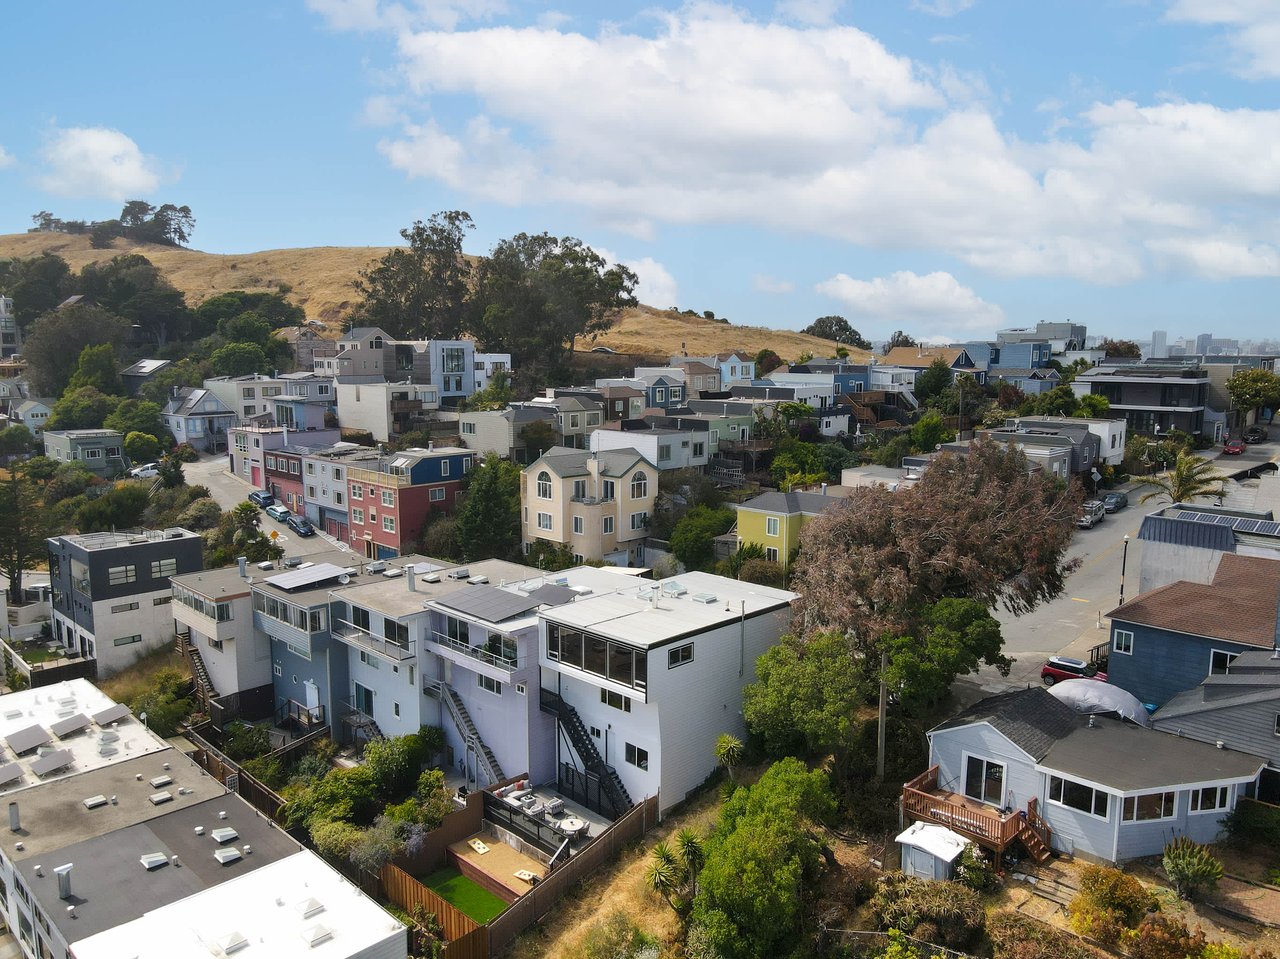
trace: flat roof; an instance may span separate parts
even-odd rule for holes
[[[240,576],[238,566],[222,568],[191,573],[171,577],[171,583],[181,586],[214,600],[228,599],[250,595],[250,584]],[[252,572],[260,575],[265,571],[259,571],[252,563],[249,568]]]
[[[52,733],[53,726],[78,714],[90,717],[118,704],[84,679],[76,679],[49,686],[0,695],[0,739],[7,744],[0,752],[0,762],[17,764],[22,772],[0,785],[0,797],[119,763],[124,759],[168,749],[168,743],[151,733],[136,719],[127,713],[107,729],[101,729],[93,722],[65,732],[61,738]],[[33,767],[46,752],[66,749],[70,754],[69,761],[40,775]],[[43,734],[16,735],[34,728],[43,729]],[[25,750],[18,755],[14,749]]]
[[[341,590],[340,599],[394,617],[402,617],[423,611],[427,602],[458,592],[469,585],[468,579],[482,576],[488,578],[488,585],[495,586],[541,575],[538,569],[496,559],[484,560],[468,564],[461,564],[418,556],[409,556],[386,561],[389,568],[414,565],[418,568],[413,591],[409,590],[406,575],[387,577],[381,573],[364,574],[360,585],[334,589]],[[467,570],[467,577],[450,578],[448,572]],[[424,576],[430,573],[438,574],[440,581],[435,583],[425,581]]]
[[[573,603],[545,610],[540,615],[549,621],[578,628],[641,648],[659,645],[667,640],[710,630],[748,616],[789,606],[798,594],[789,591],[746,583],[702,572],[691,572],[652,583],[646,582],[637,586],[632,581],[618,591],[602,595],[586,596]]]
[[[151,911],[133,921],[72,942],[77,959],[172,959],[179,956],[208,956],[212,947],[220,947],[225,955],[237,935],[252,945],[244,954],[282,959],[342,959],[358,955],[402,955],[407,947],[405,927],[311,852],[302,851],[210,888]],[[331,937],[312,946],[312,940],[323,935],[326,930]],[[375,947],[392,942],[395,946],[387,953]]]
[[[59,539],[89,551],[101,549],[121,548],[136,545],[167,541],[200,538],[200,534],[178,527],[171,527],[163,530],[137,529],[99,532],[79,534],[66,534],[50,538]]]
[[[141,917],[148,912],[295,854],[301,847],[284,832],[235,795],[213,798],[115,831],[49,850],[40,862],[30,857],[16,865],[32,894],[68,942],[84,938]],[[61,900],[55,866],[71,864],[71,899]],[[149,854],[163,854],[166,863],[150,870],[140,860]],[[214,857],[214,851],[235,848],[241,855],[225,863]],[[226,843],[214,838],[214,831],[230,827],[236,835]],[[67,913],[67,905],[74,906],[74,917]]]

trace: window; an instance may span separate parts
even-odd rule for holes
[[[1219,787],[1209,787],[1191,791],[1191,812],[1196,813],[1224,810],[1228,807],[1230,789],[1226,786]]]
[[[432,502],[439,502],[444,500],[446,496],[446,491],[444,487],[434,487],[429,490],[429,500]]]
[[[141,643],[143,637],[139,634],[113,639],[113,645],[117,647]]]
[[[313,500],[316,498],[316,487],[312,485],[307,485],[307,498]]]
[[[536,482],[536,494],[538,498],[549,500],[552,498],[552,490],[551,477],[547,471],[543,471],[538,474]]]
[[[103,458],[103,450],[99,448],[91,448],[84,451],[85,459],[98,459]]]
[[[333,467],[333,477],[335,481],[341,481],[343,478],[342,468],[338,467]]]
[[[576,479],[573,484],[573,499],[578,500],[585,499],[587,495],[587,481],[583,479]]]
[[[214,637],[207,637],[207,645],[215,650],[222,651],[224,647],[224,641]]]
[[[315,475],[315,464],[309,461],[306,465],[306,473],[309,475]]]
[[[344,501],[344,494],[341,492],[335,491],[333,495],[333,500],[335,505],[342,505]]]
[[[356,507],[352,509],[352,522],[361,524],[364,523],[364,509]]]
[[[151,562],[151,574],[152,578],[170,577],[177,574],[177,563],[176,558],[167,558]]]
[[[171,604],[173,596],[163,596],[161,597],[157,597],[153,599],[153,606],[159,606]]]
[[[527,695],[527,687],[525,683],[521,682],[515,684],[515,691],[520,695]]]
[[[398,702],[393,702],[393,714],[396,718],[400,716],[400,707]]]
[[[611,501],[615,499],[615,492],[616,488],[614,480],[602,480],[601,487],[601,499],[605,501]]]
[[[1004,804],[1004,780],[1005,770],[1004,765],[976,756],[967,756],[964,793],[968,797],[998,807]]]
[[[256,399],[256,389],[252,387],[243,388],[242,395],[243,399]]]
[[[776,563],[780,561],[780,554],[778,548],[774,547],[766,547],[765,551],[766,555],[766,560]]]
[[[631,712],[631,698],[610,690],[601,689],[601,702],[613,708],[621,710],[625,712]]]
[[[766,533],[767,535],[776,537],[780,535],[780,517],[766,517]]]
[[[131,603],[121,604],[112,606],[111,611],[113,614],[136,610],[140,607],[136,601]]]
[[[394,507],[394,492],[387,490],[383,490],[381,493],[381,502],[384,507]]]
[[[1231,662],[1236,658],[1238,654],[1222,650],[1211,650],[1210,675],[1222,675],[1227,673]]]
[[[1130,631],[1115,629],[1113,636],[1113,651],[1122,654],[1131,655],[1133,651],[1133,633]]]
[[[300,475],[300,463],[297,461],[290,461],[289,466],[289,471],[291,475]]]
[[[382,520],[382,528],[387,532],[395,532],[396,526],[395,518],[391,516],[384,516]]]
[[[501,682],[482,674],[477,674],[477,685],[482,689],[499,696],[502,694],[502,686]]]
[[[631,478],[630,494],[633,499],[647,498],[648,480],[647,475],[642,471],[637,471]]]
[[[694,648],[692,642],[669,650],[668,656],[669,670],[693,661],[693,654]]]
[[[273,664],[273,674],[276,676],[282,676],[282,666],[279,664]]]
[[[461,425],[461,433],[464,435],[475,435],[476,431],[476,424],[473,422],[463,422]]]
[[[108,573],[108,579],[109,585],[115,586],[128,584],[136,582],[136,567],[133,565],[109,568]]]
[[[1277,713],[1275,721],[1274,730],[1274,735],[1280,736],[1280,713]]]
[[[591,726],[590,729],[590,733],[593,737],[597,739],[601,738],[602,733],[599,727]]]
[[[693,445],[693,457],[700,458],[705,455],[705,443],[701,442],[695,442]]]
[[[1168,819],[1173,817],[1175,809],[1175,792],[1163,792],[1125,797],[1123,801],[1123,821],[1128,822]]]
[[[548,531],[552,529],[552,517],[550,513],[540,512],[537,515],[537,528],[540,530],[544,530]]]
[[[666,393],[665,389],[659,388],[655,390],[655,404],[662,404],[666,402]]]
[[[380,669],[380,663],[376,656],[363,650],[359,650],[359,661],[363,664],[375,669]]]
[[[574,534],[579,535],[583,535],[585,527],[584,518],[580,516],[574,516],[572,519],[572,529]]]
[[[648,755],[647,751],[630,743],[625,743],[625,756],[626,762],[643,770],[648,770]]]
[[[1109,794],[1077,782],[1050,775],[1049,794],[1050,801],[1105,819],[1109,817]]]
[[[387,641],[405,649],[409,647],[409,628],[408,624],[398,622],[387,617],[384,621],[384,636]]]
[[[465,349],[461,347],[451,347],[442,349],[443,359],[443,372],[449,374],[459,373],[464,372],[466,368],[465,357]]]
[[[276,458],[272,455],[267,455],[265,458],[267,468],[272,469],[276,469]]]
[[[603,519],[603,534],[610,534],[614,533],[614,528],[615,524],[614,517],[610,516],[605,516]]]
[[[357,484],[353,484],[350,489],[350,495],[352,500],[363,500],[364,496],[364,491],[362,486]]]
[[[643,530],[647,527],[648,521],[648,513],[631,513],[630,522],[630,526],[633,531],[638,531]]]

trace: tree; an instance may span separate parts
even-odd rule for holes
[[[10,261],[6,274],[0,282],[0,291],[13,298],[15,318],[21,330],[26,333],[38,317],[55,309],[72,292],[73,274],[67,262],[55,254],[46,252],[37,257]]]
[[[26,454],[33,451],[38,447],[35,438],[29,429],[24,424],[11,424],[0,431],[0,455],[6,455],[10,456]]]
[[[1140,485],[1152,487],[1151,491],[1141,497],[1140,502],[1144,503],[1162,496],[1167,498],[1170,503],[1189,503],[1201,498],[1222,497],[1226,481],[1212,462],[1182,450],[1177,456],[1173,470],[1163,475],[1156,475],[1138,481]]]
[[[490,382],[485,388],[474,393],[466,402],[465,406],[468,411],[482,411],[503,410],[507,408],[512,399],[511,378],[507,370],[496,370]]]
[[[126,455],[135,463],[145,463],[154,461],[159,457],[162,451],[160,442],[154,435],[133,430],[126,435],[123,444]]]
[[[125,399],[103,420],[104,428],[114,430],[124,435],[134,432],[144,433],[156,437],[168,436],[163,420],[161,407],[157,404],[146,400],[134,399]]]
[[[886,355],[894,349],[898,347],[915,347],[918,345],[916,340],[900,330],[894,332],[885,344],[883,354]]]
[[[48,528],[48,516],[40,501],[39,489],[35,481],[25,474],[21,466],[15,466],[10,469],[7,478],[0,480],[0,571],[6,576],[8,583],[8,602],[15,607],[23,604],[23,574],[47,560],[48,553],[45,539],[54,532]]]
[[[490,558],[508,558],[518,550],[521,537],[520,512],[520,469],[514,464],[500,459],[491,452],[482,463],[471,471],[469,485],[462,503],[456,513],[456,536],[466,561],[474,561]]]
[[[755,370],[757,375],[764,376],[783,365],[781,357],[774,351],[767,348],[762,348],[757,354],[755,358]]]
[[[713,509],[703,504],[695,507],[676,523],[670,539],[671,552],[688,570],[704,569],[714,561],[714,538],[724,533],[734,524],[734,513],[727,509]]]
[[[1270,408],[1274,412],[1275,408],[1280,405],[1280,376],[1271,371],[1259,369],[1244,369],[1236,372],[1227,380],[1226,387],[1233,406],[1240,412],[1245,413],[1264,408]]]
[[[928,367],[917,374],[913,392],[922,405],[941,395],[946,388],[951,385],[953,378],[952,371],[948,363],[939,356],[933,360]]]
[[[471,272],[470,265],[462,250],[464,235],[475,226],[470,215],[463,211],[445,211],[431,215],[426,223],[419,221],[399,232],[409,247],[392,249],[371,267],[360,272],[353,286],[363,299],[356,311],[362,324],[378,327],[394,338],[455,339],[463,330]]]
[[[247,343],[257,345],[265,351],[272,336],[271,324],[256,313],[251,311],[228,318],[219,325],[219,331],[226,340],[233,343]]]
[[[68,383],[67,390],[73,391],[86,386],[92,387],[105,394],[123,395],[125,391],[119,373],[119,365],[114,348],[110,343],[91,346],[86,346],[81,352],[76,369]]]
[[[94,306],[77,305],[42,314],[34,323],[25,339],[23,355],[28,364],[28,376],[37,395],[58,396],[63,394],[78,364],[78,360],[85,346],[104,344],[119,346],[124,343],[130,333],[130,324],[122,318]]]
[[[991,615],[987,606],[975,600],[949,598],[930,605],[921,616],[915,634],[889,638],[884,644],[888,654],[888,666],[885,678],[891,688],[899,690],[904,701],[914,706],[931,706],[946,696],[957,677],[977,671],[982,664],[996,666],[1003,676],[1008,676],[1013,661],[1003,655],[1000,623]]]
[[[536,420],[526,424],[520,431],[519,437],[524,447],[527,460],[532,462],[548,450],[556,446],[559,439],[559,435],[556,428],[550,420]]]
[[[697,890],[697,879],[705,863],[705,854],[702,841],[692,830],[685,828],[676,835],[675,850],[667,841],[659,841],[651,851],[650,863],[644,875],[645,884],[660,895],[683,921],[687,917]]]
[[[126,482],[118,484],[107,492],[85,503],[77,513],[76,524],[79,531],[84,533],[137,527],[148,504],[148,491],[146,483]]]
[[[881,487],[860,489],[810,522],[801,535],[801,552],[792,574],[793,588],[801,594],[796,615],[806,637],[834,631],[849,637],[865,671],[877,666],[884,636],[912,635],[930,605],[945,598],[972,599],[991,609],[998,604],[1019,615],[1061,594],[1067,576],[1079,563],[1066,560],[1081,494],[1077,483],[1066,487],[1051,475],[1029,473],[1022,451],[979,438],[964,457],[942,454],[913,488],[892,493]]]
[[[862,350],[871,350],[871,344],[857,331],[853,329],[844,317],[837,315],[819,317],[801,332],[805,334],[833,341],[840,344],[846,344]]]
[[[1088,394],[1077,399],[1077,410],[1070,415],[1078,417],[1091,418],[1107,418],[1110,411],[1110,403],[1105,396],[1097,394]]]
[[[912,443],[917,450],[925,452],[934,451],[936,447],[945,442],[951,442],[955,437],[955,432],[946,426],[940,413],[936,410],[930,410],[923,415],[912,428],[910,434]]]
[[[252,313],[268,322],[273,329],[300,325],[307,319],[302,308],[289,302],[281,292],[252,292],[237,290],[216,295],[202,302],[194,311],[196,325],[200,331],[200,335],[205,335],[221,327],[226,320],[247,313]]]
[[[784,569],[778,562],[765,558],[752,558],[746,560],[741,564],[737,577],[740,581],[778,588],[784,588],[786,581],[786,575]]]
[[[549,572],[554,572],[571,568],[576,565],[571,549],[567,545],[556,543],[543,539],[535,539],[530,545],[526,558],[527,565]]]
[[[742,741],[737,737],[729,733],[723,733],[718,736],[715,749],[717,764],[725,768],[732,782],[734,779],[734,769],[742,761],[744,748]]]
[[[185,485],[185,477],[181,461],[173,455],[167,455],[160,459],[157,468],[157,478],[165,489],[173,489]]]
[[[1184,899],[1194,899],[1203,891],[1214,888],[1224,873],[1223,865],[1206,846],[1198,844],[1188,836],[1182,835],[1174,838],[1164,849],[1162,863],[1179,896]]]
[[[122,402],[121,398],[104,394],[92,386],[86,386],[63,395],[55,404],[45,428],[54,430],[103,428],[107,418]]]
[[[1106,356],[1109,360],[1116,359],[1128,359],[1141,360],[1141,349],[1135,341],[1105,338],[1097,344],[1096,349],[1104,351]]]
[[[185,358],[162,368],[143,384],[137,392],[138,398],[164,405],[168,402],[174,389],[183,387],[200,388],[208,372],[202,368],[201,363],[192,358]]]
[[[266,373],[268,366],[267,358],[261,347],[248,343],[230,343],[212,352],[210,359],[213,374],[221,376],[242,376],[254,373]]]

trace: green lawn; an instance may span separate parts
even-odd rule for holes
[[[420,881],[478,923],[485,924],[500,914],[507,908],[507,904],[501,899],[463,875],[455,867],[445,867]]]

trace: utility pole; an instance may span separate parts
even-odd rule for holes
[[[885,772],[886,729],[888,690],[886,679],[887,663],[887,652],[882,651],[880,667],[879,706],[879,716],[877,736],[877,766],[876,775],[877,781],[883,781]]]

